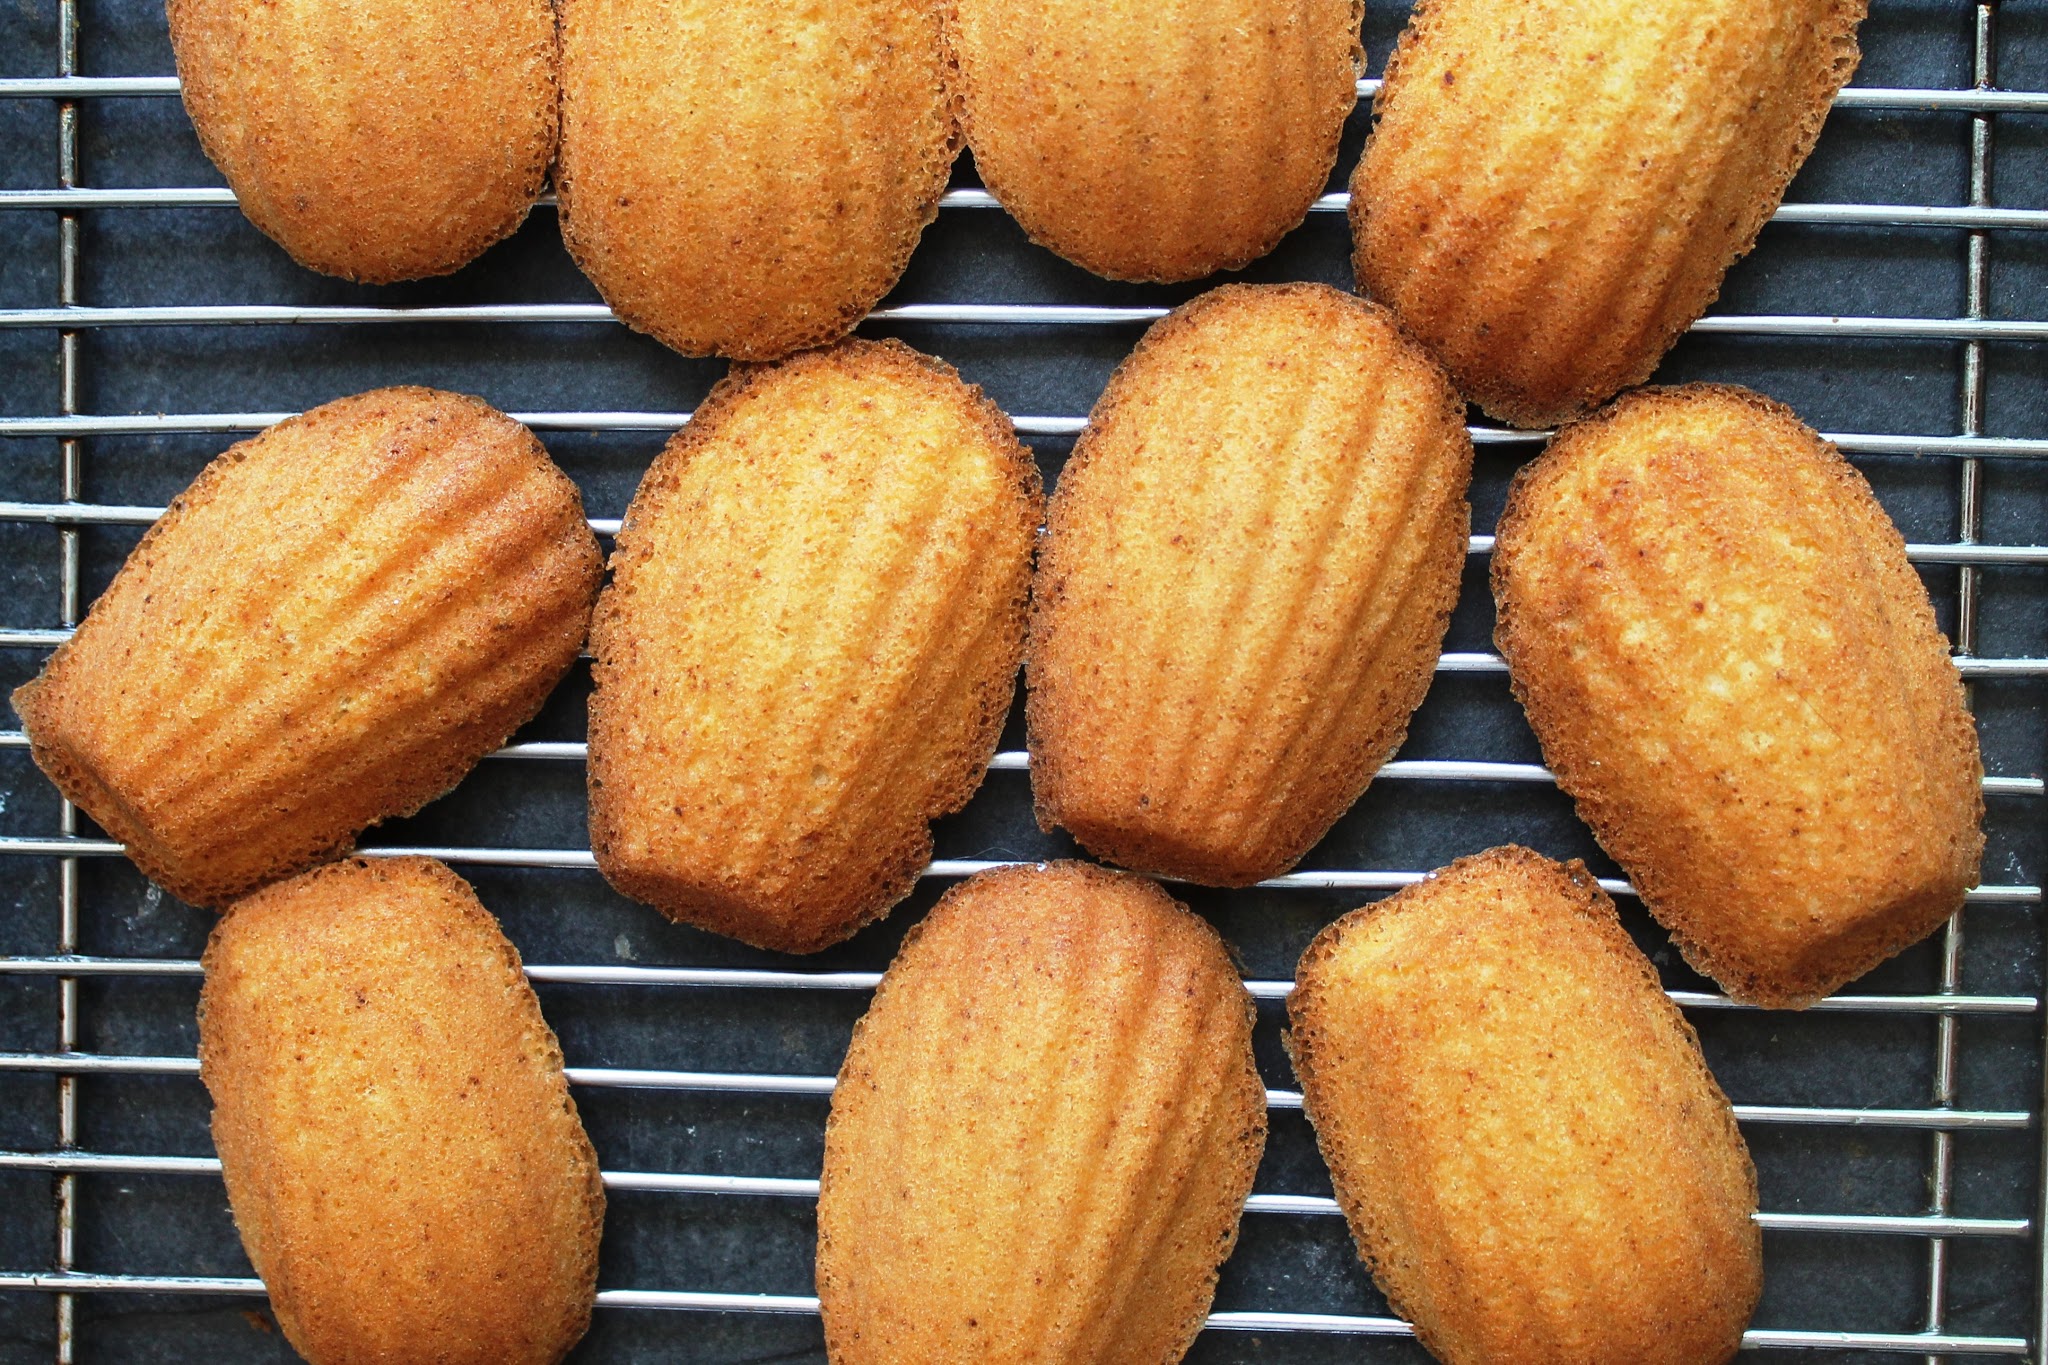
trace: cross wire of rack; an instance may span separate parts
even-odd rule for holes
[[[57,307],[0,309],[0,328],[47,329],[58,336],[59,412],[0,418],[0,436],[59,441],[62,502],[0,502],[0,521],[51,524],[59,552],[59,629],[0,628],[0,649],[53,649],[80,617],[80,528],[148,525],[163,509],[82,501],[84,441],[109,435],[255,432],[290,414],[275,411],[103,416],[79,412],[81,331],[158,325],[595,323],[612,317],[601,305],[496,303],[453,307],[91,306],[81,300],[79,213],[136,208],[233,206],[232,192],[216,188],[93,188],[80,185],[78,113],[82,101],[175,96],[176,77],[89,77],[78,74],[78,0],[59,0],[58,69],[52,77],[0,79],[0,99],[51,101],[59,130],[56,186],[0,191],[0,209],[59,214]],[[1959,533],[1952,542],[1909,545],[1915,562],[1957,566],[1956,656],[1966,679],[2048,676],[2048,657],[1979,657],[1977,572],[1987,566],[2048,565],[2048,545],[1980,545],[1985,496],[1982,461],[2048,458],[2048,437],[1995,438],[1984,435],[1985,345],[2000,341],[2048,342],[2048,319],[2002,320],[1987,316],[1990,233],[2048,229],[2048,210],[1996,207],[1989,180],[1996,115],[2048,113],[2048,93],[1996,89],[1994,77],[1996,3],[1976,4],[1971,89],[1845,89],[1837,108],[1948,110],[1971,118],[1970,204],[1955,206],[1819,203],[1782,205],[1779,223],[1950,228],[1968,234],[1966,309],[1958,318],[1710,315],[1694,332],[1735,337],[1886,338],[1961,342],[1962,430],[1951,436],[1842,432],[1829,435],[1850,456],[1911,454],[1953,460],[1958,481]],[[2038,1291],[2048,1287],[2039,1208],[2033,1218],[1972,1218],[1953,1215],[1955,1133],[1982,1130],[2039,1130],[2036,1112],[1956,1107],[1958,1022],[1966,1016],[2040,1016],[2039,998],[1962,992],[1960,912],[1941,939],[1940,990],[1925,994],[1844,993],[1816,1010],[1930,1016],[1937,1022],[1934,1092],[1927,1107],[1884,1109],[1778,1105],[1737,1105],[1744,1125],[1848,1125],[1919,1130],[1930,1135],[1929,1208],[1919,1215],[1760,1213],[1766,1229],[1925,1238],[1928,1292],[1923,1329],[1913,1332],[1751,1330],[1746,1346],[2022,1357],[2048,1343],[2048,1294],[2039,1293],[2030,1337],[1963,1335],[1946,1329],[1948,1256],[1956,1238],[2030,1239]],[[196,1075],[193,1057],[110,1055],[79,1050],[79,981],[95,977],[197,977],[197,961],[86,956],[79,951],[79,860],[120,855],[120,845],[79,835],[76,811],[66,803],[50,837],[0,837],[0,857],[58,860],[59,932],[52,953],[0,958],[0,973],[58,981],[56,1047],[47,1053],[0,1054],[0,1069],[57,1077],[56,1149],[0,1152],[0,1170],[50,1172],[56,1192],[56,1242],[49,1268],[0,1271],[0,1290],[47,1293],[55,1306],[57,1361],[73,1360],[76,1295],[103,1292],[254,1296],[264,1292],[255,1278],[98,1274],[76,1268],[74,1236],[80,1174],[137,1173],[218,1177],[215,1158],[97,1153],[78,1147],[77,1077],[99,1074]],[[879,979],[873,972],[532,964],[535,982],[663,988],[867,991]],[[916,303],[876,311],[874,318],[903,322],[1126,327],[1161,315],[1165,309],[1027,304]],[[830,1076],[570,1066],[571,1085],[824,1096]],[[799,1200],[816,1198],[815,1179],[607,1170],[608,1189]],[[800,1295],[605,1289],[599,1307],[813,1315],[817,1300]],[[1399,1319],[1317,1313],[1216,1312],[1210,1329],[1396,1336],[1410,1331]],[[1470,760],[1401,760],[1381,772],[1392,781],[1550,783],[1541,765]],[[593,857],[583,848],[381,848],[371,854],[426,853],[457,864],[589,869]],[[516,412],[538,430],[675,430],[687,412]],[[1418,871],[1298,871],[1264,886],[1389,890],[1416,880]],[[1285,1194],[1253,1194],[1248,1214],[1334,1217],[1333,1199]],[[498,761],[581,763],[581,743],[525,742],[498,751]],[[2040,886],[1990,883],[1970,892],[1969,902],[2040,906]],[[1986,797],[2040,802],[2045,793],[2040,777],[1988,776]],[[1072,436],[1082,418],[1021,416],[1016,425],[1025,435]],[[1499,671],[1500,659],[1487,653],[1446,653],[1440,671]],[[985,190],[952,189],[941,206],[956,213],[997,207]],[[1716,993],[1672,991],[1678,1004],[1694,1012],[1742,1009]],[[934,861],[927,876],[956,879],[999,863],[956,859]],[[1475,442],[1537,444],[1544,434],[1475,427]],[[1262,1000],[1284,998],[1289,982],[1257,979],[1246,984]],[[1297,1091],[1270,1089],[1270,1107],[1299,1108]],[[1003,751],[991,767],[1023,769],[1027,755]],[[1331,193],[1314,210],[1343,212],[1346,196]],[[20,731],[0,731],[0,748],[26,746]],[[1487,554],[1491,537],[1472,537],[1472,554]],[[1611,895],[1632,895],[1626,882],[1607,880]],[[610,535],[618,522],[598,518],[592,527]]]

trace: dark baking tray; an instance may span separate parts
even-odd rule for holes
[[[472,392],[514,412],[686,412],[722,373],[611,324],[412,322],[374,325],[86,326],[76,333],[76,412],[99,415],[284,412],[381,384],[416,382]],[[1938,1276],[1925,1233],[1768,1231],[1760,1330],[1918,1333],[1938,1290],[1944,1332],[2007,1342],[2036,1335],[2040,1127],[1967,1124],[1954,1133],[1951,1215],[2029,1225],[1947,1239]],[[126,206],[80,213],[76,299],[97,306],[275,303],[410,305],[597,301],[561,249],[551,208],[455,277],[386,289],[357,288],[300,271],[229,208]],[[543,983],[540,997],[573,1065],[826,1076],[835,1071],[865,991]],[[1766,334],[1689,336],[1658,377],[1743,382],[1789,402],[1822,431],[1954,436],[1966,430],[1963,340]],[[1740,1105],[1936,1108],[1939,1014],[1924,1007],[1792,1014],[1689,1008],[1717,1077]],[[884,922],[815,959],[784,959],[666,923],[586,870],[461,865],[531,963],[877,971],[949,879],[931,878]],[[1731,277],[1715,314],[1959,318],[1968,311],[1970,233],[1960,227],[1775,223]],[[815,1227],[809,1200],[759,1195],[614,1192],[603,1251],[603,1287],[807,1296]],[[577,1099],[607,1170],[813,1178],[820,1164],[822,1097],[585,1087]],[[1553,787],[1503,781],[1386,779],[1376,784],[1302,868],[1420,871],[1508,839],[1618,875]],[[1970,906],[1961,956],[1953,1109],[2032,1116],[2041,1096],[2041,912],[2037,894]],[[75,1268],[93,1275],[248,1276],[217,1176],[113,1170],[75,1176]],[[1766,1211],[1799,1214],[1925,1215],[1938,1139],[1923,1120],[1910,1125],[1748,1123]],[[1789,202],[1968,205],[1973,115],[1966,109],[1840,108]],[[868,324],[944,357],[1018,416],[1082,416],[1142,325]],[[1173,305],[1199,290],[1106,284],[1033,247],[1000,211],[956,207],[934,224],[892,300]],[[72,1297],[78,1360],[227,1362],[291,1358],[260,1297],[98,1291]],[[586,849],[580,763],[494,759],[419,816],[373,832],[375,845]],[[1385,1315],[1340,1220],[1326,1214],[1254,1213],[1221,1280],[1217,1310]],[[577,1359],[719,1362],[823,1359],[819,1322],[808,1314],[603,1308]],[[0,855],[0,1053],[47,1056],[59,1047],[60,984],[33,964],[60,949],[60,860]],[[57,1078],[48,1067],[0,1071],[0,1276],[57,1269],[57,1175],[18,1167],[59,1145]],[[78,183],[99,188],[218,185],[175,98],[92,96],[77,104]],[[37,420],[63,412],[59,333],[45,319],[0,334],[0,498],[43,504],[63,497],[61,445]],[[76,1146],[93,1154],[210,1156],[203,1091],[193,1078],[119,1072],[78,1077]],[[79,952],[109,958],[190,961],[214,920],[157,893],[117,857],[78,860]],[[1857,85],[1952,90],[1971,86],[1979,8],[1949,0],[1875,0]],[[85,975],[77,989],[77,1050],[94,1055],[191,1057],[196,977]],[[1317,928],[1376,893],[1318,888],[1183,893],[1241,951],[1249,978],[1283,980]],[[1541,757],[1498,672],[1441,674],[1401,756],[1536,763]],[[233,437],[163,430],[89,435],[79,443],[83,503],[161,506]],[[1960,536],[1962,461],[1950,452],[1856,455],[1910,542],[1951,544]],[[1031,823],[1026,774],[1005,769],[936,834],[940,858],[1004,860],[1075,853]],[[146,0],[77,0],[79,72],[100,78],[172,72],[162,8]],[[0,521],[0,628],[61,626],[60,530],[16,514]],[[666,431],[574,428],[542,432],[598,517],[618,517]],[[1990,774],[2039,778],[2048,679],[2017,668],[1974,684]],[[2040,442],[2048,433],[2043,341],[2000,337],[1982,344],[1984,434]],[[1981,462],[1983,541],[2029,547],[2048,538],[2048,442]],[[0,207],[0,317],[60,304],[58,212]],[[2048,610],[2038,563],[1980,571],[1976,652],[1987,659],[2039,658]],[[1411,1340],[1292,1331],[1206,1331],[1192,1360],[1420,1360]],[[2024,226],[1985,233],[1990,318],[2048,320],[2048,242]],[[57,186],[60,114],[52,98],[0,98],[0,192]],[[1996,115],[1990,203],[2016,209],[2048,205],[2048,112]],[[2039,794],[1991,797],[1985,883],[2037,887],[2047,855]],[[1240,278],[1350,283],[1343,216],[1322,212]],[[2048,92],[2048,5],[2012,0],[1995,14],[1992,48],[2003,88]],[[57,0],[0,4],[0,84],[60,73]],[[49,838],[59,829],[59,804],[18,745],[0,745],[0,837]],[[1299,1112],[1277,1110],[1258,1191],[1326,1196],[1329,1182]],[[57,1358],[57,1294],[0,1291],[0,1362]],[[1851,994],[1923,996],[1942,987],[1938,937],[1853,984]],[[84,599],[106,584],[140,529],[89,523],[76,532]],[[1508,478],[1533,445],[1481,444],[1474,530],[1490,530]],[[580,740],[588,675],[579,668],[521,739]],[[1489,650],[1491,605],[1475,555],[1447,648]],[[1674,990],[1707,991],[1632,900],[1623,917]],[[1256,1040],[1269,1086],[1293,1088],[1270,1001]],[[1958,568],[1928,563],[1922,570],[1947,629],[1958,624]],[[1365,36],[1376,75],[1406,11],[1373,5]],[[30,677],[46,650],[0,647],[0,685]],[[1071,439],[1030,436],[1051,484]],[[1332,188],[1341,190],[1366,128],[1354,115]],[[1002,748],[1023,746],[1015,715]]]

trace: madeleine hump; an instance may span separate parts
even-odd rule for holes
[[[1288,1047],[1339,1204],[1374,1280],[1433,1356],[1452,1365],[1717,1365],[1734,1355],[1762,1291],[1755,1172],[1729,1103],[1706,1068],[1696,1038],[1586,869],[1509,846],[1462,859],[1384,901],[1352,912],[1326,928],[1304,954],[1290,1000]]]
[[[951,890],[907,938],[855,1032],[832,1099],[818,1209],[817,1286],[832,1365],[1172,1365],[1202,1328],[1264,1147],[1267,1103],[1251,1047],[1255,1007],[1214,929],[1145,879],[1070,861],[986,872]]]
[[[1032,784],[1041,827],[1065,826],[1090,852],[1137,869],[1213,885],[1245,885],[1286,871],[1348,810],[1401,741],[1433,675],[1467,555],[1472,451],[1461,403],[1437,366],[1376,306],[1322,285],[1226,286],[1201,296],[1156,325],[1112,377],[1059,481],[1037,577],[1027,668]]]
[[[421,388],[388,388],[330,402],[234,446],[208,465],[147,533],[71,639],[14,698],[39,768],[125,848],[141,871],[183,900],[212,907],[347,850],[364,827],[414,810],[446,791],[536,712],[582,646],[603,563],[574,486],[527,429],[477,399]]]
[[[959,142],[935,0],[836,0],[830,4],[765,6],[717,0],[562,0],[562,146],[556,176],[564,241],[577,263],[621,320],[685,354],[768,360],[843,337],[895,283],[936,210]]]
[[[1032,548],[1043,505],[1038,470],[1002,412],[947,365],[894,342],[850,341],[769,367],[742,367],[716,387],[651,468],[628,510],[593,626],[594,688],[589,711],[590,833],[599,868],[616,888],[682,921],[780,951],[811,952],[850,935],[907,895],[931,856],[930,820],[962,807],[982,781],[1012,697],[1021,651]]]
[[[1363,66],[1361,0],[1197,0],[1169,6],[1095,4],[1085,0],[951,0],[943,7],[956,60],[964,130],[985,184],[1034,241],[1098,275],[1127,280],[1177,281],[1240,267],[1272,250],[1303,218],[1327,184]]]
[[[1532,428],[1567,421],[1643,379],[1716,297],[1729,266],[1749,250],[1814,144],[1834,96],[1859,63],[1856,33],[1868,0],[1704,0],[1648,5],[1631,0],[1422,0],[1390,61],[1375,106],[1376,125],[1350,183],[1358,287],[1396,310],[1405,326],[1446,365],[1460,390],[1497,419]]]
[[[168,0],[169,26],[184,102],[204,150],[227,179],[248,219],[306,268],[362,282],[384,283],[452,272],[521,225],[542,187],[557,141],[556,31],[549,0],[353,0],[349,3],[267,3],[263,0]]]
[[[561,1053],[511,945],[465,883],[437,861],[411,857],[330,864],[235,903],[218,924],[206,949],[199,1016],[201,1076],[214,1102],[212,1128],[236,1225],[287,1340],[314,1365],[403,1360],[465,1365],[550,1365],[586,1332],[593,1304],[605,1200],[597,1162],[565,1082]]]
[[[1982,761],[1959,675],[1901,538],[1859,473],[1784,406],[1738,388],[1700,385],[1639,392],[1563,432],[1516,479],[1500,521],[1492,568],[1499,650],[1557,781],[1693,965],[1743,1002],[1798,1008],[1819,999],[1935,929],[1961,906],[1983,855]]]

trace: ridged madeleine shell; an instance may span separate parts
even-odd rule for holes
[[[983,181],[1033,240],[1092,272],[1120,280],[1185,280],[1239,267],[1267,253],[1301,221],[1327,184],[1363,63],[1360,35],[1363,0],[1195,0],[1167,6],[1098,4],[1085,0],[949,0],[948,36],[957,61],[964,128]]]
[[[930,0],[843,0],[811,6],[763,6],[711,0],[562,0],[563,124],[558,180],[563,238],[576,261],[621,319],[681,352],[763,361],[841,338],[894,285],[935,211],[958,146],[936,5]]]
[[[163,887],[188,902],[213,906],[348,849],[364,827],[414,810],[450,788],[535,712],[580,650],[603,564],[575,488],[526,428],[476,399],[422,388],[390,388],[329,402],[231,448],[208,466],[147,533],[71,639],[14,698],[38,765]]]
[[[651,468],[628,511],[592,630],[596,689],[590,704],[590,833],[599,866],[614,886],[676,918],[765,947],[808,952],[848,936],[906,895],[931,855],[930,820],[961,807],[980,784],[1011,699],[1021,650],[1031,550],[1043,503],[1037,469],[1001,412],[946,365],[894,342],[851,341],[769,367],[741,369],[715,389]]]
[[[1375,106],[1376,126],[1350,184],[1356,272],[1361,290],[1393,307],[1406,327],[1444,362],[1460,390],[1499,420],[1539,427],[1569,419],[1647,377],[1670,346],[1716,297],[1729,265],[1749,250],[1816,140],[1834,94],[1858,65],[1856,33],[1868,0],[1704,0],[1647,5],[1630,0],[1422,0],[1389,65]]]
[[[549,0],[348,0],[168,0],[169,25],[185,105],[206,153],[227,179],[248,219],[309,269],[371,284],[452,272],[516,229],[542,188],[557,143],[556,23]]]
[[[818,1211],[817,1283],[833,1365],[1166,1365],[1181,1358],[1203,1324],[1264,1146],[1266,1101],[1251,1049],[1254,1007],[1216,933],[1146,880],[1073,862],[988,872],[952,890],[905,942],[856,1032],[833,1097]]]
[[[406,858],[332,864],[262,891],[230,908],[208,943],[199,1016],[201,1074],[214,1102],[212,1129],[237,1226],[287,1340],[314,1365],[398,1360],[480,1364],[557,1362],[587,1329],[593,1302],[605,1201],[597,1162],[565,1083],[561,1054],[511,945],[465,883],[437,861]]]
[[[1783,406],[1736,388],[1695,386],[1639,392],[1564,432],[1517,479],[1500,522],[1493,566],[1499,648],[1557,779],[1693,965],[1740,999],[1771,1006],[1807,1005],[1933,930],[1961,905],[1983,853],[1981,757],[1959,677],[1901,538],[1860,474]]]
[[[1432,1353],[1448,1365],[1712,1365],[1734,1355],[1760,1294],[1762,1276],[1755,1173],[1729,1104],[1705,1066],[1696,1038],[1582,864],[1559,865],[1521,848],[1505,847],[1463,859],[1385,901],[1350,913],[1322,932],[1304,955],[1289,1003],[1289,1049],[1338,1199],[1374,1279]]]
[[[1246,885],[1291,867],[1356,799],[1397,746],[1430,683],[1466,558],[1471,450],[1461,404],[1434,363],[1401,334],[1384,310],[1322,285],[1228,286],[1201,296],[1154,327],[1112,378],[1060,478],[1040,559],[1027,667],[1033,790],[1042,827],[1064,826],[1092,852],[1141,870],[1217,885]]]

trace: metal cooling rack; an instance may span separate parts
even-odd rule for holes
[[[1964,1108],[1957,1099],[1966,1018],[2026,1020],[2029,1048],[2040,1047],[2041,989],[2003,994],[1964,990],[1963,914],[1936,945],[1935,989],[1882,993],[1857,986],[1801,1017],[1778,1016],[1787,1032],[1827,1018],[1921,1019],[1933,1025],[1932,1087],[1924,1105],[1882,1108],[1808,1103],[1739,1103],[1744,1129],[1903,1130],[1925,1136],[1926,1207],[1914,1213],[1769,1211],[1759,1219],[1773,1233],[1902,1241],[1922,1248],[1924,1303],[1916,1331],[1765,1327],[1748,1333],[1748,1347],[1959,1356],[2028,1356],[2048,1340],[2047,1277],[2038,1204],[2001,1218],[1958,1215],[1958,1139],[1973,1133],[2022,1132],[2038,1162],[2041,1132],[2035,1108]],[[229,190],[197,187],[97,188],[80,185],[80,111],[95,101],[174,97],[176,78],[79,76],[79,0],[58,0],[58,69],[50,76],[0,79],[0,101],[48,101],[57,127],[55,185],[0,191],[0,225],[29,213],[57,214],[57,306],[0,309],[0,329],[26,329],[55,342],[59,379],[58,411],[0,417],[0,437],[58,442],[61,501],[0,501],[0,521],[53,526],[59,627],[0,627],[0,646],[32,661],[63,639],[83,608],[82,540],[95,528],[143,527],[162,509],[84,500],[87,451],[97,437],[256,432],[287,412],[81,413],[82,335],[119,329],[301,324],[353,327],[605,323],[605,308],[585,303],[473,303],[428,307],[267,305],[95,306],[83,299],[81,213],[232,207]],[[1969,118],[1969,204],[1786,203],[1777,222],[1831,227],[1944,229],[1967,237],[1965,311],[1955,318],[1715,314],[1693,333],[1745,342],[1768,337],[1958,343],[1961,429],[1950,435],[1837,432],[1831,438],[1852,457],[1918,456],[1951,471],[1958,513],[1954,539],[1910,545],[1915,563],[1954,567],[1952,635],[1967,680],[2048,679],[2048,659],[2033,652],[1978,656],[1982,569],[2048,565],[2048,544],[1979,544],[1997,463],[2048,459],[2048,435],[1986,436],[1987,347],[2048,341],[2048,317],[1992,318],[1990,249],[1997,235],[2048,230],[2048,209],[1999,207],[1992,198],[1991,163],[1998,115],[2048,115],[2048,93],[1995,89],[1996,4],[1975,6],[1974,89],[1851,88],[1838,108],[1945,111]],[[81,1265],[77,1235],[87,1179],[101,1176],[218,1178],[213,1157],[95,1150],[82,1142],[81,1093],[90,1077],[195,1077],[191,1056],[118,1054],[79,1046],[89,1020],[81,985],[197,978],[194,959],[81,953],[83,860],[117,858],[119,845],[82,834],[75,810],[62,804],[55,830],[0,836],[0,878],[24,879],[29,866],[56,866],[57,935],[39,951],[0,956],[0,976],[54,981],[53,1047],[0,1054],[0,1070],[54,1077],[54,1147],[0,1152],[0,1173],[48,1173],[55,1240],[43,1262],[0,1267],[0,1294],[40,1296],[53,1316],[56,1361],[87,1357],[78,1325],[83,1295],[254,1298],[263,1286],[249,1276],[139,1273]],[[872,989],[879,973],[723,965],[642,966],[530,964],[537,984],[638,991],[654,1002],[671,993],[765,992],[803,1002]],[[585,1065],[571,1046],[569,1078],[582,1094],[610,1090],[806,1098],[820,1124],[831,1075]],[[2024,1243],[2033,1287],[2009,1333],[1951,1330],[1951,1263],[1964,1248],[1984,1242]],[[981,328],[1136,328],[1164,306],[929,301],[879,309],[877,322]],[[728,1315],[815,1315],[816,1299],[800,1294],[608,1286],[599,1295],[599,1324],[628,1309]],[[609,1191],[771,1202],[814,1199],[814,1178],[607,1170]],[[1403,759],[1386,766],[1374,790],[1435,785],[1515,792],[1555,785],[1541,765],[1489,758]],[[1408,1327],[1388,1315],[1287,1310],[1285,1303],[1213,1314],[1212,1330],[1373,1338],[1404,1338]],[[593,869],[586,847],[499,847],[481,843],[370,850],[429,853],[464,869]],[[683,411],[539,411],[514,414],[539,432],[671,432],[688,417]],[[1391,871],[1348,866],[1298,872],[1263,885],[1268,893],[1379,892],[1416,880],[1427,863]],[[523,765],[581,764],[584,746],[564,739],[512,743],[471,780],[490,784]],[[2045,787],[2040,776],[1995,775],[1984,784],[1994,810],[2039,824]],[[1246,1206],[1255,1219],[1335,1221],[1336,1203],[1322,1194],[1259,1193]],[[2038,931],[2042,888],[2001,876],[1970,893],[1971,906],[2006,906]],[[1022,416],[1016,425],[1031,440],[1057,442],[1081,429],[1080,416]],[[1694,1021],[1746,1012],[1709,990],[1673,990]],[[1445,654],[1440,673],[1501,673],[1494,654],[1466,649]],[[1475,428],[1480,448],[1533,452],[1541,435]],[[1008,860],[942,857],[927,876],[945,882]],[[953,189],[942,204],[949,216],[996,207],[983,190]],[[1265,1007],[1285,997],[1285,979],[1248,982]],[[1267,1099],[1275,1111],[1299,1109],[1298,1092],[1274,1086]],[[991,767],[1023,770],[1027,755],[1005,749]],[[26,749],[23,735],[0,731],[0,753]],[[177,1358],[175,1319],[166,1320],[165,1358]],[[1610,877],[1602,883],[1627,906],[1631,888]],[[1330,194],[1316,210],[1341,213],[1345,196]],[[13,603],[12,610],[48,614],[45,604]],[[600,535],[616,531],[616,519],[594,518]],[[1198,1349],[1220,1360],[1213,1332]],[[1487,554],[1492,538],[1478,535],[1471,552]]]

